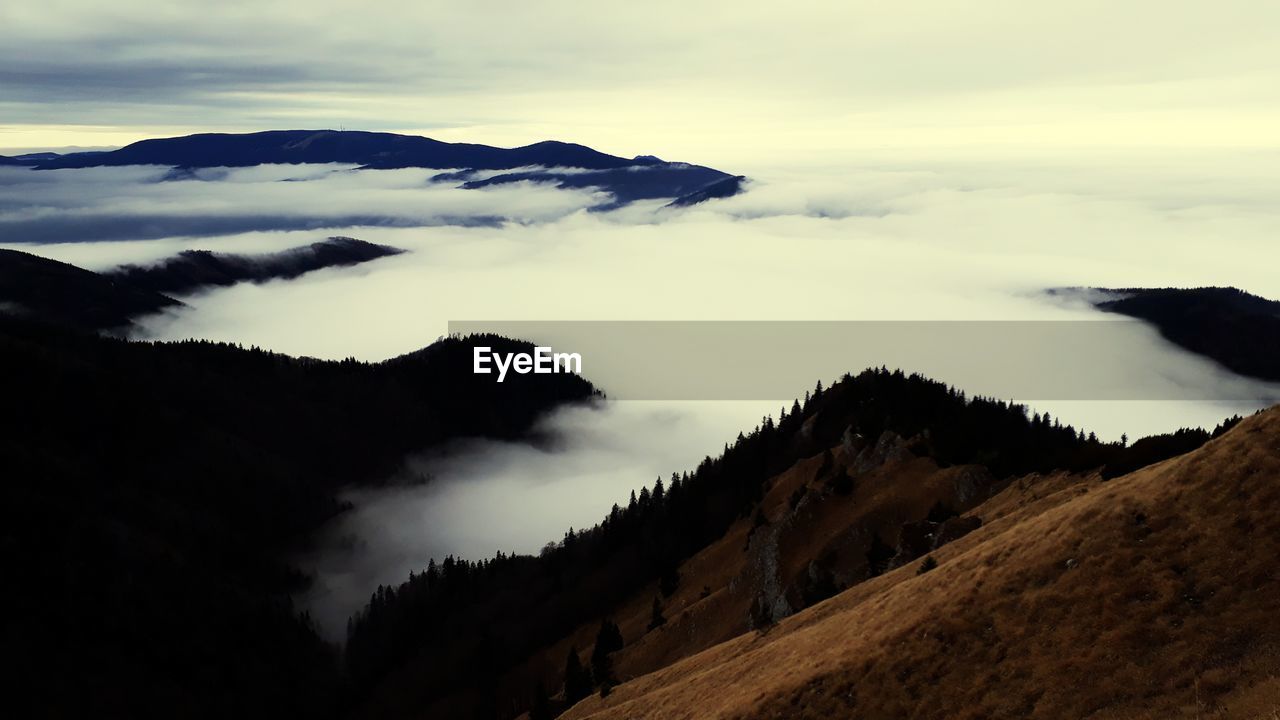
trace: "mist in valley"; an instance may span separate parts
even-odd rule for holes
[[[600,194],[525,183],[473,191],[431,181],[435,170],[357,171],[340,166],[264,167],[202,173],[193,179],[164,180],[165,168],[111,168],[41,172],[0,168],[0,227],[11,246],[95,269],[154,261],[188,248],[247,253],[276,251],[341,234],[410,251],[353,267],[320,270],[291,281],[244,284],[184,297],[185,309],[144,319],[136,337],[161,340],[204,338],[323,358],[384,359],[420,348],[446,333],[451,320],[1079,320],[1100,317],[1081,299],[1045,296],[1047,288],[1231,285],[1272,298],[1280,297],[1280,279],[1264,261],[1280,228],[1280,214],[1260,188],[1280,179],[1280,166],[1252,156],[1189,156],[1093,160],[1084,157],[934,162],[906,159],[803,168],[725,167],[751,176],[746,194],[679,211],[648,201],[599,213]],[[534,553],[572,527],[591,526],[638,487],[692,467],[814,385],[871,365],[890,364],[936,376],[974,393],[1000,390],[966,386],[969,376],[934,357],[899,358],[866,348],[844,366],[799,364],[795,386],[783,397],[737,402],[614,402],[556,412],[540,428],[544,443],[473,442],[414,459],[386,487],[349,493],[354,509],[334,521],[305,563],[317,580],[303,602],[333,638],[379,584],[393,584],[449,554],[476,559],[502,552]],[[1216,423],[1230,414],[1253,411],[1278,395],[1274,387],[1240,378],[1172,346],[1141,323],[1131,323],[1123,344],[1094,358],[1089,370],[1112,384],[1141,381],[1155,388],[1196,388],[1198,400],[1017,397],[1108,440]],[[611,376],[587,357],[583,374],[609,393]]]
[[[362,607],[378,584],[398,584],[412,572],[421,572],[433,558],[438,562],[449,555],[473,560],[493,557],[496,552],[535,554],[547,543],[559,541],[570,527],[580,529],[597,524],[615,503],[625,506],[634,489],[696,466],[706,455],[717,455],[753,416],[757,423],[773,404],[757,402],[685,403],[609,402],[561,409],[548,416],[535,431],[539,442],[466,441],[426,456],[412,458],[386,488],[352,490],[345,497],[355,508],[335,522],[320,540],[319,549],[300,562],[317,580],[303,601],[325,634],[340,640],[348,616]]]

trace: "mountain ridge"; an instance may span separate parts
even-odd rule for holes
[[[264,164],[350,163],[381,169],[415,167],[443,169],[462,168],[497,170],[537,165],[597,169],[605,169],[634,165],[657,165],[663,161],[645,157],[628,159],[603,153],[580,144],[548,140],[509,149],[473,143],[451,143],[426,137],[384,132],[341,130],[268,130],[249,133],[200,133],[178,137],[144,139],[112,151],[64,156],[35,164],[35,169],[53,169],[152,164],[188,167],[245,167]]]
[[[626,718],[904,717],[939,718],[1163,718],[1181,716],[1261,718],[1280,701],[1279,630],[1271,620],[1280,609],[1277,574],[1268,561],[1280,528],[1270,511],[1280,499],[1280,407],[1250,417],[1199,449],[1103,483],[1097,475],[1029,477],[1006,486],[966,514],[982,518],[981,528],[935,551],[935,566],[906,565],[839,594],[761,631],[744,634],[614,687],[605,697],[588,697],[564,714],[567,720]]]
[[[178,137],[142,140],[113,151],[71,154],[50,159],[11,162],[43,170],[140,165],[159,165],[182,169],[217,167],[248,167],[267,164],[346,163],[370,170],[416,168],[464,171],[456,174],[462,188],[471,189],[524,181],[553,183],[562,188],[599,187],[613,194],[617,200],[603,209],[638,200],[684,197],[734,176],[714,168],[682,162],[668,162],[647,154],[626,158],[607,154],[577,143],[547,140],[509,149],[474,143],[451,143],[420,136],[381,132],[318,130],[271,130],[252,133],[204,133]],[[518,171],[478,180],[466,176],[474,171]],[[713,191],[715,197],[725,197],[725,185]]]
[[[290,599],[306,586],[307,577],[291,562],[323,524],[346,508],[339,494],[346,486],[377,483],[397,471],[406,456],[464,437],[526,438],[537,419],[556,406],[593,401],[596,389],[579,375],[520,375],[500,384],[470,372],[473,344],[526,353],[532,344],[492,335],[442,339],[419,351],[378,363],[316,360],[208,341],[135,342],[0,314],[0,392],[21,419],[0,436],[0,500],[15,511],[0,530],[0,555],[10,587],[4,609],[22,621],[6,624],[5,645],[24,659],[7,680],[24,689],[9,698],[13,714],[34,717],[333,717],[341,706],[342,678],[330,648]]]
[[[123,284],[167,295],[183,295],[207,288],[228,286],[243,282],[258,282],[293,279],[324,268],[347,267],[407,252],[399,248],[371,243],[351,237],[335,236],[325,240],[272,253],[252,254],[239,254],[216,252],[208,250],[187,250],[154,263],[121,265],[101,274]]]
[[[1268,381],[1280,381],[1280,303],[1233,287],[1208,286],[1191,288],[1090,288],[1096,295],[1088,300],[1098,310],[1132,317],[1149,323],[1167,340],[1189,351],[1215,361],[1232,372]],[[1065,292],[1081,292],[1078,288],[1049,290],[1050,296]]]
[[[396,587],[380,588],[349,628],[346,662],[361,701],[355,717],[391,719],[415,713],[441,717],[512,716],[538,705],[538,687],[548,708],[563,710],[591,692],[592,675],[602,691],[755,628],[766,628],[839,592],[852,591],[975,530],[965,512],[1027,475],[1061,472],[1094,477],[1094,482],[1195,449],[1233,426],[1230,420],[1213,431],[1189,430],[1125,443],[1105,443],[1019,406],[965,395],[928,378],[880,369],[846,376],[829,388],[817,388],[776,423],[768,419],[696,469],[642,489],[627,506],[615,506],[599,525],[572,531],[538,557],[503,557],[471,563],[450,557]],[[581,656],[605,621],[616,623],[624,640],[589,674],[585,694],[570,665],[587,666]],[[477,627],[493,634],[489,642],[477,642]],[[466,670],[479,664],[489,669],[478,677]]]
[[[100,273],[24,251],[0,249],[0,316],[24,318],[90,332],[124,333],[139,317],[185,307],[174,295],[186,295],[203,289],[278,279],[292,279],[323,268],[346,267],[406,252],[400,249],[347,237],[332,237],[322,241],[273,253],[257,254],[220,253],[207,250],[188,250],[146,265],[126,264]]]

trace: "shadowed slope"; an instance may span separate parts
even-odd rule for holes
[[[0,249],[0,315],[16,316],[78,329],[111,330],[127,328],[134,318],[183,305],[179,301],[154,291],[137,287],[126,282],[68,264],[15,250]]]

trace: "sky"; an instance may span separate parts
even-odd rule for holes
[[[644,153],[753,170],[756,163],[822,163],[838,157],[1068,153],[1082,148],[1130,152],[1230,148],[1277,150],[1280,140],[1280,54],[1273,49],[1280,5],[1268,0],[1081,0],[1070,3],[1029,3],[1016,0],[919,0],[910,3],[810,0],[752,5],[727,0],[596,4],[562,1],[476,3],[382,0],[361,3],[267,2],[16,0],[0,5],[0,149],[10,152],[68,146],[99,147],[188,132],[340,127],[420,133],[443,139],[514,145],[550,138],[572,140],[625,156]]]

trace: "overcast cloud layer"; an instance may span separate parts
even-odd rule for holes
[[[1274,28],[1280,25],[1280,5],[1266,0],[1227,0],[1211,3],[1142,0],[1029,3],[1006,0],[832,3],[819,0],[748,6],[723,0],[587,5],[574,1],[473,3],[379,0],[358,4],[233,0],[222,3],[65,0],[17,0],[0,6],[0,148],[111,144],[190,131],[338,127],[419,131],[442,138],[512,145],[558,137],[628,156],[647,152],[755,171],[754,158],[808,160],[880,149],[1135,147],[1276,147],[1280,110],[1280,57],[1274,51]]]

